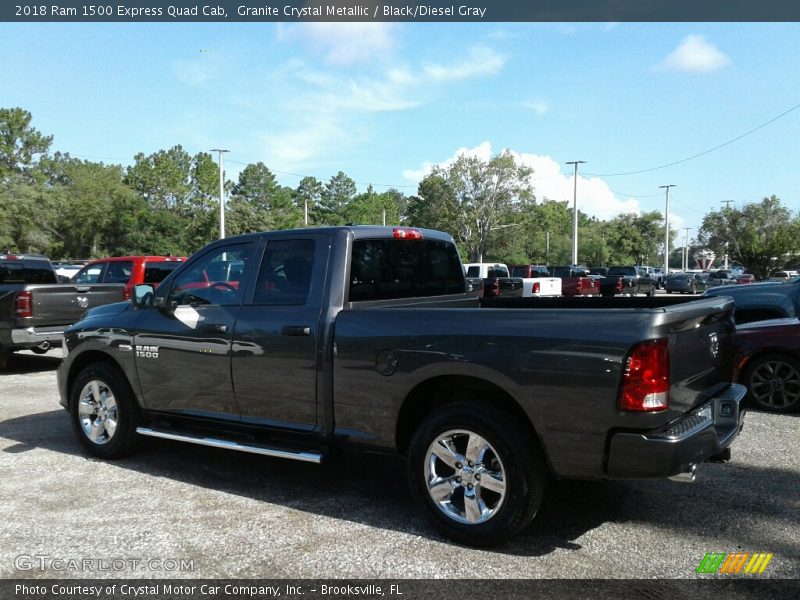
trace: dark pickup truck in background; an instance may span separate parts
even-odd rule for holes
[[[406,455],[408,479],[416,501],[440,532],[465,544],[484,546],[500,543],[522,530],[537,514],[549,476],[592,480],[673,477],[690,482],[697,465],[711,458],[725,459],[742,425],[744,386],[731,384],[733,328],[730,299],[638,298],[620,299],[474,298],[465,292],[465,276],[452,237],[436,231],[362,226],[259,233],[219,240],[196,253],[157,287],[138,285],[131,302],[95,308],[64,334],[67,353],[58,370],[59,393],[80,444],[92,455],[113,459],[131,452],[147,438],[154,437],[316,463],[338,445]]]
[[[634,266],[613,266],[608,269],[606,277],[600,282],[601,288],[601,294],[604,296],[623,295],[634,295],[643,294],[649,296],[654,296],[656,292],[656,281],[648,273],[646,267]]]
[[[4,367],[12,351],[28,349],[42,353],[46,352],[51,346],[60,344],[63,332],[70,325],[79,320],[86,310],[93,307],[123,300],[124,285],[107,284],[81,285],[57,283],[57,277],[51,264],[44,256],[19,254],[0,254],[0,368]]]
[[[578,297],[595,296],[601,293],[595,278],[589,276],[591,275],[587,268],[578,266],[552,266],[547,269],[551,276],[560,278],[562,282],[562,295],[566,297]]]
[[[464,265],[466,276],[469,282],[480,278],[482,282],[483,297],[521,297],[523,294],[523,279],[520,277],[511,277],[507,265],[500,263],[469,263]],[[474,284],[469,287],[475,287]]]

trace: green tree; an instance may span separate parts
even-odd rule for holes
[[[324,184],[314,177],[308,176],[302,179],[295,191],[295,196],[298,207],[304,211],[304,221],[306,208],[308,211],[308,225],[316,225],[322,223],[319,207],[324,190]]]
[[[800,252],[800,220],[774,196],[763,198],[761,202],[748,204],[741,209],[727,208],[706,214],[697,237],[700,246],[712,249],[720,258],[726,254],[743,264],[755,275],[760,278],[767,278],[776,271],[796,261]]]
[[[44,136],[36,129],[31,126],[32,114],[20,108],[0,108],[0,179],[3,179],[14,173],[32,177],[37,163],[36,158],[47,153],[52,142],[52,136]]]
[[[395,196],[388,193],[376,194],[371,185],[365,193],[355,196],[347,205],[344,210],[344,217],[347,222],[358,224],[382,225],[385,216],[387,226],[400,224],[400,216]]]
[[[534,205],[534,195],[530,180],[532,169],[516,164],[512,155],[506,152],[486,161],[473,157],[461,156],[449,167],[435,167],[430,175],[421,182],[418,196],[422,196],[422,189],[427,188],[436,193],[435,201],[441,202],[440,206],[427,208],[427,212],[431,217],[445,218],[456,239],[461,242],[469,258],[479,262],[483,260],[493,233],[507,226],[516,226],[519,214]]]
[[[298,227],[302,224],[303,213],[294,203],[295,193],[291,188],[279,186],[274,175],[263,163],[248,164],[241,172],[237,183],[232,190],[229,212],[232,231],[238,233],[279,229],[286,229]]]
[[[191,180],[192,158],[179,144],[167,150],[160,150],[149,155],[139,153],[134,156],[135,164],[127,169],[126,182],[145,199],[152,208],[159,209],[166,208],[181,209],[186,201],[190,197],[192,190]]]
[[[322,223],[329,225],[343,225],[346,221],[344,213],[346,207],[356,194],[357,190],[355,182],[343,172],[339,171],[336,175],[332,176],[322,192],[321,199],[319,206],[319,213]]]
[[[42,159],[42,169],[47,175],[49,184],[58,198],[57,209],[49,218],[53,220],[46,225],[48,218],[43,219],[43,226],[51,231],[59,245],[50,249],[53,257],[95,257],[119,253],[118,244],[126,244],[127,233],[121,228],[126,211],[136,206],[135,194],[124,182],[124,173],[122,167],[71,158],[68,154],[55,153],[54,158]],[[64,223],[69,223],[69,227],[64,227]]]

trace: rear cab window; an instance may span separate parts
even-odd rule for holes
[[[103,279],[103,283],[128,283],[132,275],[133,263],[132,261],[108,261]]]
[[[164,280],[168,275],[183,263],[180,261],[145,261],[144,266],[144,284],[157,284]]]
[[[349,289],[349,302],[425,297],[465,293],[465,283],[464,274],[456,248],[452,243],[438,240],[358,239],[353,242]]]
[[[21,260],[0,260],[0,284],[14,284],[18,283],[33,284],[48,284],[57,282],[55,273],[50,263],[45,260],[36,260],[25,259]]]

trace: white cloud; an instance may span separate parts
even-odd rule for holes
[[[707,73],[723,68],[731,63],[730,58],[711,43],[707,42],[703,35],[688,35],[678,47],[655,67],[660,70]]]
[[[521,103],[522,107],[534,111],[537,115],[542,116],[548,112],[549,112],[550,108],[549,104],[545,100],[541,99],[536,99],[531,101],[525,101]]]
[[[459,81],[479,76],[484,76],[496,74],[505,66],[506,58],[491,48],[482,46],[478,46],[471,49],[466,57],[456,62],[449,64],[428,64],[423,67],[423,71],[426,77],[433,82],[442,82]]]
[[[335,22],[308,22],[279,28],[278,33],[278,40],[290,40],[299,39],[309,44],[314,50],[323,54],[329,62],[338,65],[349,65],[360,62],[366,62],[389,54],[395,47],[395,33],[398,25],[388,22],[355,22],[351,23]]]
[[[550,157],[510,150],[516,162],[533,168],[532,182],[538,201],[548,200],[567,201],[571,207],[573,200],[573,171],[567,165],[562,173],[562,166]],[[605,220],[624,213],[638,213],[643,210],[635,198],[618,198],[603,179],[596,177],[584,178],[579,171],[577,189],[578,209],[586,214]],[[482,160],[489,160],[494,154],[490,141],[485,141],[472,148],[459,148],[451,156],[437,165],[445,168],[449,166],[460,156],[476,157]],[[417,169],[408,169],[403,171],[403,176],[410,181],[417,183],[429,173],[435,165],[430,163],[426,163]]]
[[[202,87],[216,76],[218,72],[218,66],[211,60],[207,58],[198,58],[200,59],[180,60],[175,60],[172,64],[172,68],[179,81],[187,85],[194,87]]]

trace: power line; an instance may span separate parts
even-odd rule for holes
[[[708,154],[720,149],[745,137],[757,131],[778,120],[799,108],[800,104],[797,104],[779,115],[736,137],[712,148],[680,160],[658,166],[640,170],[616,173],[597,174],[593,173],[586,173],[586,175],[601,177],[609,177],[639,174],[654,171],[684,163]]]

